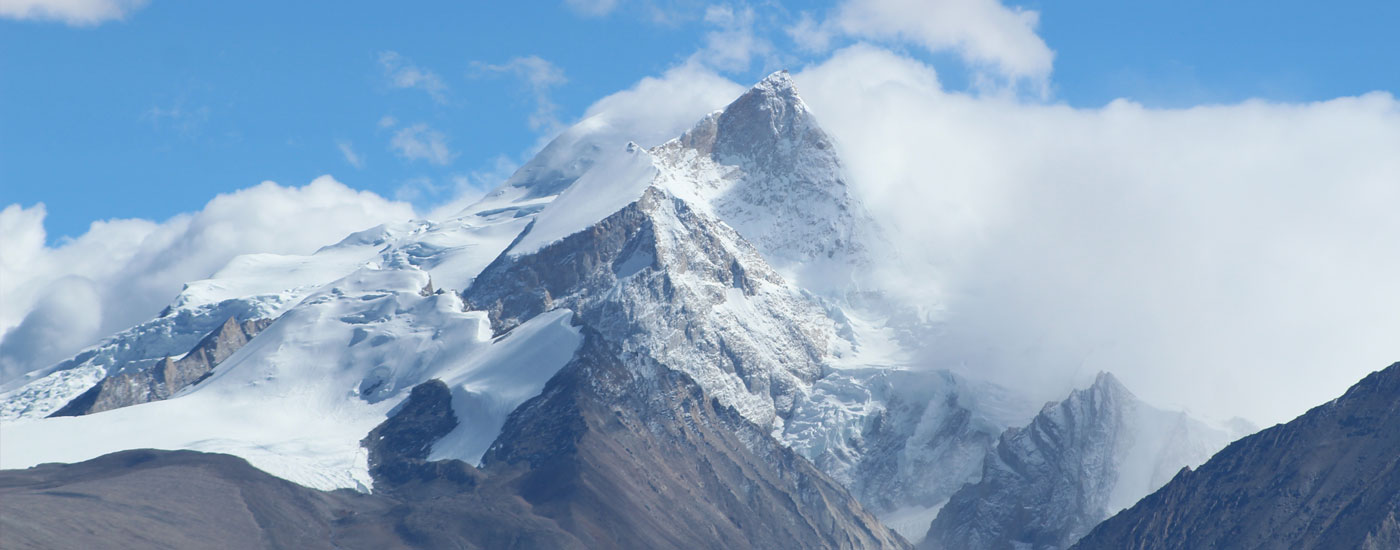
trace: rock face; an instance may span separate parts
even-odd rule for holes
[[[904,548],[908,545],[862,509],[853,497],[804,458],[781,445],[764,431],[709,395],[688,376],[605,342],[598,334],[589,334],[580,355],[547,386],[543,394],[517,409],[482,463],[489,476],[519,472],[510,482],[533,507],[594,548]]]
[[[592,328],[611,341],[644,352],[657,361],[694,378],[713,395],[762,427],[774,424],[792,406],[799,388],[821,375],[821,359],[833,329],[819,307],[783,282],[751,245],[730,228],[701,213],[659,187],[648,187],[639,199],[592,226],[527,255],[515,256],[508,250],[482,272],[462,297],[471,309],[485,310],[499,334],[545,311],[564,307],[575,312],[578,323]]]
[[[55,417],[84,415],[169,398],[184,388],[202,381],[220,363],[246,344],[271,323],[271,319],[254,319],[240,323],[231,316],[221,325],[206,336],[183,356],[173,360],[168,356],[153,365],[143,368],[124,371],[110,375],[51,415]]]
[[[425,465],[433,444],[453,430],[459,423],[451,405],[451,391],[441,380],[432,380],[414,387],[407,398],[390,418],[369,433],[362,443],[369,453],[368,457],[370,472],[377,486],[392,487],[406,483]]]
[[[1361,380],[1338,399],[1315,408],[1289,423],[1278,425],[1235,442],[1194,471],[1185,468],[1171,482],[1132,507],[1103,522],[1076,545],[1075,549],[1263,549],[1400,548],[1400,403],[1400,362]]]
[[[1164,476],[1183,465],[1199,464],[1228,439],[1228,435],[1200,424],[1183,414],[1157,410],[1139,401],[1110,374],[1101,373],[1089,389],[1075,391],[1064,401],[1047,405],[1027,427],[1007,430],[985,460],[980,481],[957,491],[930,526],[922,547],[932,549],[1001,549],[1005,548],[1066,549],[1107,516],[1166,481]]]
[[[377,492],[402,498],[475,499],[510,509],[526,502],[530,514],[557,527],[559,537],[587,548],[907,548],[907,544],[865,511],[843,488],[761,429],[712,398],[688,376],[608,344],[600,334],[586,330],[585,344],[573,361],[551,380],[542,394],[517,408],[477,469],[457,460],[426,462],[427,447],[454,425],[449,390],[437,380],[416,386],[407,401],[365,439]]]

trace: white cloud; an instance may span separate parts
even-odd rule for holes
[[[705,34],[705,46],[695,53],[691,59],[722,71],[739,72],[747,70],[755,57],[772,56],[773,48],[770,42],[755,32],[756,15],[754,9],[747,6],[737,10],[731,6],[726,4],[708,6],[704,15],[704,21],[716,28]]]
[[[806,14],[786,31],[799,46],[811,50],[825,49],[836,34],[865,39],[911,43],[932,52],[954,51],[975,70],[975,79],[986,85],[1029,83],[1041,95],[1047,94],[1054,53],[1037,34],[1038,12],[1006,6],[998,0],[845,0],[826,21],[819,23]]]
[[[57,21],[76,26],[89,26],[96,25],[109,21],[123,19],[130,13],[144,7],[148,0],[0,0],[0,18],[23,20],[42,20]]]
[[[794,76],[800,91],[838,143],[856,188],[880,217],[894,227],[895,247],[915,264],[899,285],[943,319],[926,359],[932,364],[963,367],[1056,399],[1073,380],[1083,384],[1096,370],[1113,370],[1141,397],[1220,418],[1241,415],[1263,424],[1286,419],[1339,394],[1366,373],[1400,359],[1400,253],[1400,218],[1393,214],[1400,195],[1400,103],[1383,92],[1310,104],[1248,103],[1174,110],[1149,109],[1123,100],[1095,110],[1030,104],[1003,97],[978,97],[943,91],[930,67],[871,46],[856,46]]]
[[[394,199],[398,201],[418,205],[423,204],[430,200],[436,199],[442,190],[442,186],[435,183],[431,178],[424,176],[419,176],[401,182],[394,192]]]
[[[713,70],[695,63],[687,63],[668,70],[660,76],[644,78],[629,89],[612,94],[596,102],[587,109],[583,118],[592,124],[605,125],[617,136],[615,145],[620,147],[630,140],[648,147],[660,144],[688,130],[704,116],[723,107],[740,95],[745,88],[717,74]]]
[[[403,89],[418,89],[424,91],[435,101],[439,103],[446,103],[447,84],[433,71],[416,66],[396,52],[392,51],[380,52],[379,62],[383,71],[391,86]]]
[[[513,75],[520,79],[531,91],[536,108],[527,121],[533,130],[544,130],[548,133],[558,132],[561,125],[557,117],[558,106],[551,99],[551,90],[568,81],[561,68],[538,56],[531,55],[513,58],[506,63],[497,65],[478,63],[474,65],[478,68],[493,73]]]
[[[364,169],[364,160],[354,149],[352,143],[346,140],[339,140],[336,144],[338,149],[341,153],[348,164],[357,169]]]
[[[819,52],[828,50],[832,41],[834,32],[830,25],[820,23],[809,13],[803,12],[796,23],[784,29],[788,35],[801,50],[812,52]]]
[[[447,147],[445,135],[422,122],[401,128],[394,133],[390,141],[391,150],[400,156],[411,161],[423,160],[436,165],[448,165],[457,155]]]
[[[615,10],[618,6],[620,0],[565,0],[565,4],[574,11],[582,15],[594,17],[600,17],[608,14]]]
[[[162,223],[131,219],[94,222],[86,234],[51,247],[45,244],[44,205],[27,208],[12,204],[0,212],[0,291],[0,379],[54,363],[107,335],[153,316],[172,300],[186,282],[208,277],[236,255],[257,252],[306,254],[366,227],[414,217],[410,205],[386,200],[372,193],[352,190],[325,175],[302,188],[285,187],[269,182],[214,198],[198,212],[176,216]]]
[[[394,127],[398,124],[398,120],[394,117],[389,115],[385,115],[379,120],[377,124],[380,129],[386,129]]]

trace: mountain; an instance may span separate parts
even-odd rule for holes
[[[1141,402],[1109,373],[1100,373],[1091,387],[1073,392],[1066,400],[1046,405],[1027,427],[1007,430],[984,460],[980,481],[965,486],[954,494],[932,523],[921,547],[932,549],[999,549],[1003,548],[1060,549],[1068,547],[1099,522],[1163,484],[1180,466],[1199,464],[1230,440],[1228,433],[1207,426],[1181,413],[1160,410]]]
[[[1249,549],[1282,548],[1304,549],[1347,548],[1375,550],[1400,548],[1400,398],[1400,362],[1365,377],[1337,399],[1313,409],[1298,418],[1234,442],[1195,470],[1184,469],[1162,488],[1099,525],[1076,545],[1074,549]]]
[[[1011,442],[1002,434],[1035,418],[1036,406],[1015,391],[919,363],[919,316],[881,291],[868,274],[889,253],[872,218],[847,182],[835,140],[825,133],[785,72],[779,71],[671,141],[650,148],[620,142],[605,119],[590,119],[564,133],[498,189],[449,219],[408,221],[365,229],[310,255],[244,255],[204,281],[191,282],[163,313],[72,358],[0,386],[0,467],[89,460],[131,448],[179,449],[237,456],[262,471],[325,495],[346,489],[371,493],[398,514],[387,529],[441,545],[482,545],[493,521],[525,530],[552,546],[900,548],[930,532],[929,524],[966,485],[996,482],[1001,474],[985,465]],[[1101,475],[1056,478],[1054,491],[1093,490],[1115,479],[1112,501],[1125,505],[1156,486],[1115,471],[1142,458],[1125,450]],[[1160,466],[1170,472],[1189,462],[1196,448],[1102,443],[1113,449],[1174,449]],[[1117,442],[1158,425],[1123,422]],[[103,479],[119,479],[121,469],[105,461]],[[504,515],[462,511],[490,505]],[[371,510],[366,525],[385,526]],[[453,512],[475,519],[454,524]]]

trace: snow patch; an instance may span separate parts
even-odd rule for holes
[[[628,144],[626,151],[604,157],[564,191],[536,217],[534,223],[520,240],[511,247],[509,252],[516,256],[532,254],[543,247],[587,228],[636,201],[657,176],[658,170],[651,154],[634,144]]]

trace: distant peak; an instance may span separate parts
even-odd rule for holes
[[[1123,395],[1132,396],[1133,394],[1111,373],[1107,371],[1099,371],[1091,388],[1118,395]]]

